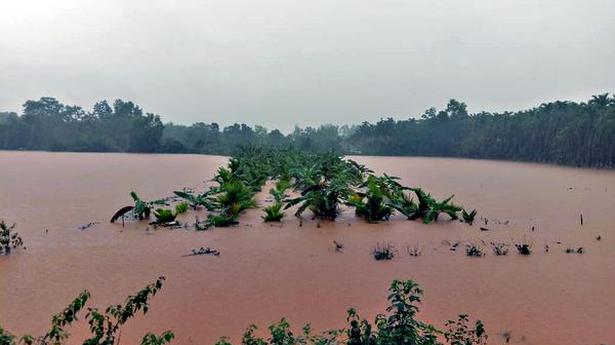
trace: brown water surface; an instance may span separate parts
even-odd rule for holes
[[[131,322],[122,333],[122,344],[136,343],[146,331],[174,330],[178,344],[212,344],[219,336],[228,335],[235,340],[250,322],[265,326],[285,315],[295,327],[310,321],[317,330],[343,326],[346,309],[356,306],[362,315],[371,319],[386,307],[386,289],[392,278],[417,280],[426,291],[420,317],[441,327],[444,321],[462,312],[485,321],[492,345],[505,343],[499,333],[511,331],[513,344],[615,344],[615,173],[531,164],[455,159],[354,157],[374,169],[402,177],[404,183],[424,187],[438,197],[456,194],[455,200],[489,218],[488,231],[447,220],[429,226],[395,217],[389,222],[369,226],[346,211],[338,221],[317,227],[317,222],[307,219],[301,228],[295,217],[288,217],[281,226],[261,223],[262,210],[249,210],[238,227],[202,232],[190,230],[146,230],[146,223],[108,224],[108,220],[117,208],[130,203],[129,191],[135,190],[145,199],[169,196],[172,191],[184,187],[200,187],[227,158],[215,156],[0,152],[0,217],[16,223],[28,249],[0,259],[0,323],[14,333],[42,333],[48,328],[50,315],[63,309],[83,288],[92,291],[91,305],[102,307],[119,302],[162,274],[168,278],[162,292],[154,298],[150,313]],[[514,253],[498,258],[488,249],[485,258],[466,258],[463,248],[453,252],[442,241],[467,243],[531,241],[534,253],[526,257]],[[391,262],[376,262],[369,254],[376,242],[392,242],[399,252]],[[222,251],[221,257],[181,257],[192,249],[207,245]],[[585,254],[564,254],[566,246],[584,247]],[[71,328],[75,340],[86,332],[84,324]],[[422,256],[409,257],[406,247],[420,246]],[[346,245],[343,254],[332,250],[333,239]],[[87,230],[79,230],[79,225],[95,221],[101,223]],[[182,220],[194,221],[195,212],[190,211]],[[264,194],[258,196],[261,205],[266,204]],[[584,225],[578,221],[582,212]]]

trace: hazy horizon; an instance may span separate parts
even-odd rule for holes
[[[271,1],[256,3],[241,2],[163,1],[24,0],[4,2],[0,18],[0,111],[20,111],[24,101],[48,96],[89,109],[96,100],[119,98],[136,102],[147,111],[160,114],[164,121],[185,124],[201,121],[224,124],[241,122],[289,131],[296,125],[353,124],[389,116],[404,118],[418,115],[431,106],[443,108],[450,97],[466,102],[470,112],[520,110],[558,99],[582,101],[597,93],[615,92],[615,44],[609,43],[615,35],[615,3],[606,1],[486,1],[397,1],[367,2],[321,1],[305,2]]]

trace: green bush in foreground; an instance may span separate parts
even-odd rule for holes
[[[20,235],[14,230],[17,224],[8,225],[4,220],[0,219],[0,255],[9,255],[11,252],[11,250],[21,247],[23,247],[23,241]]]
[[[139,312],[148,313],[150,299],[161,289],[165,278],[161,276],[155,281],[134,295],[128,297],[123,305],[111,305],[102,312],[96,308],[88,307],[85,318],[89,325],[90,336],[81,343],[85,345],[113,345],[119,343],[122,326]],[[0,327],[0,345],[14,345],[18,343],[28,345],[61,345],[67,343],[70,335],[65,329],[78,320],[78,314],[84,310],[91,294],[85,289],[63,311],[52,316],[51,329],[46,333],[40,336],[24,335],[17,341],[17,337]],[[148,332],[141,341],[141,345],[160,345],[168,343],[174,338],[174,333],[167,331],[158,336]]]
[[[479,320],[472,326],[468,325],[470,319],[464,313],[456,320],[447,320],[445,331],[439,330],[433,326],[416,319],[423,292],[413,280],[402,281],[394,280],[389,287],[387,314],[378,314],[373,324],[359,316],[354,309],[348,310],[347,327],[340,329],[330,330],[318,335],[314,335],[309,325],[304,326],[301,335],[295,335],[291,329],[290,325],[284,318],[268,327],[270,335],[267,339],[255,336],[257,327],[251,324],[244,333],[241,341],[241,345],[444,345],[486,345],[487,336],[483,323]],[[111,305],[103,313],[96,308],[88,308],[85,318],[88,322],[91,335],[81,343],[84,345],[111,345],[118,344],[122,326],[131,318],[141,311],[145,314],[149,308],[149,301],[162,287],[165,277],[159,277],[156,281],[135,294],[128,297],[123,305]],[[74,301],[61,312],[52,317],[51,330],[45,334],[37,337],[28,335],[18,338],[0,326],[0,345],[61,345],[67,343],[70,335],[65,329],[77,320],[77,316],[85,307],[90,297],[89,291],[83,291]],[[158,335],[149,332],[142,338],[141,345],[161,345],[169,343],[174,339],[174,335],[170,330]],[[223,337],[215,345],[232,345],[227,338]],[[439,338],[444,338],[446,343],[440,342]]]
[[[347,320],[348,324],[346,328],[327,331],[319,335],[314,335],[309,325],[304,326],[301,334],[295,335],[292,331],[289,323],[284,318],[268,327],[270,336],[265,338],[255,336],[256,326],[251,324],[244,333],[241,341],[241,345],[443,345],[439,338],[445,338],[446,344],[455,345],[486,345],[487,337],[482,321],[477,321],[473,327],[468,325],[469,319],[467,315],[460,315],[456,321],[450,319],[446,323],[446,330],[442,331],[429,324],[417,320],[416,316],[423,292],[417,284],[411,280],[404,281],[394,280],[389,289],[389,305],[386,310],[387,314],[381,314],[376,317],[373,324],[366,320],[360,318],[354,309],[349,309]],[[232,345],[228,338],[223,337],[214,345]]]

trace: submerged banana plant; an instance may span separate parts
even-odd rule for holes
[[[392,214],[394,209],[388,204],[390,192],[385,179],[381,177],[370,175],[364,183],[360,186],[363,191],[357,191],[351,196],[347,204],[355,207],[355,211],[356,215],[365,218],[366,221],[370,223],[389,219]]]
[[[342,178],[335,178],[330,181],[322,180],[303,189],[299,197],[287,200],[284,208],[287,209],[296,205],[300,205],[295,214],[299,218],[306,209],[310,209],[315,216],[321,219],[335,220],[339,212],[339,205],[343,203],[351,193],[351,191],[346,180]]]
[[[452,219],[457,219],[458,217],[457,213],[461,211],[461,207],[455,205],[450,201],[453,199],[454,195],[439,202],[428,193],[424,192],[421,188],[413,188],[413,190],[417,196],[418,202],[418,209],[414,216],[409,219],[415,219],[422,218],[424,223],[427,224],[433,221],[437,221],[440,214],[443,213],[447,214]]]
[[[155,223],[160,224],[165,224],[170,223],[175,221],[177,214],[178,213],[174,213],[172,210],[159,208],[153,212],[156,219]]]
[[[195,210],[199,208],[199,207],[203,207],[210,211],[214,209],[214,206],[210,198],[214,190],[211,189],[207,191],[199,194],[194,194],[187,191],[174,191],[174,194],[181,198],[185,200],[190,204],[191,208]]]
[[[163,200],[145,201],[140,198],[133,190],[130,194],[134,202],[134,206],[125,206],[119,209],[111,218],[110,222],[113,223],[128,213],[131,212],[140,220],[148,219],[153,208],[157,205],[166,205],[166,202]]]

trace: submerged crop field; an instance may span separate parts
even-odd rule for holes
[[[385,344],[399,343],[442,344],[559,343],[572,335],[543,328],[537,320],[554,322],[573,331],[589,326],[592,335],[571,336],[582,343],[585,338],[608,343],[613,337],[606,317],[613,309],[609,260],[613,219],[607,208],[613,197],[614,173],[515,163],[421,158],[341,157],[332,153],[312,153],[249,147],[231,157],[110,154],[2,153],[2,206],[6,211],[2,230],[9,240],[10,252],[0,258],[3,341],[16,342],[25,334],[32,334],[31,343],[158,343]],[[574,309],[605,317],[590,322]],[[550,293],[563,284],[570,286],[567,294]],[[33,189],[20,190],[18,181],[30,184]],[[552,197],[560,201],[557,208],[548,205]],[[581,271],[585,279],[572,278]]]

